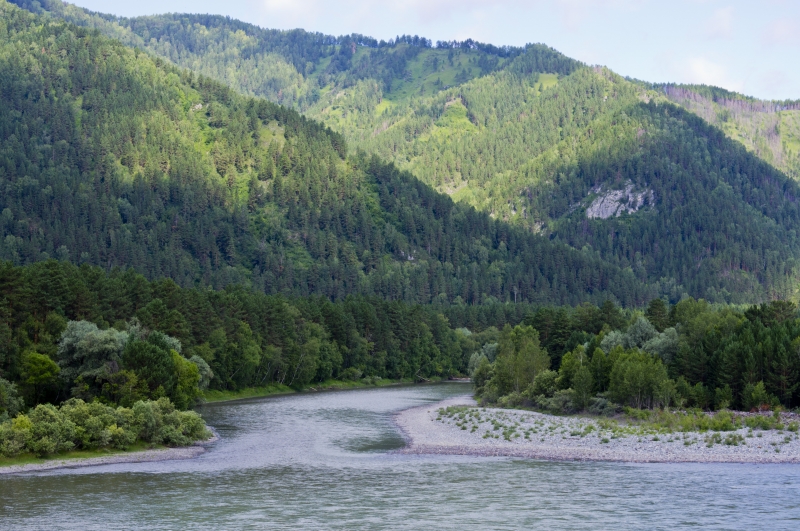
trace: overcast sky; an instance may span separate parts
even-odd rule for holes
[[[203,0],[138,0],[134,2],[103,0],[76,0],[77,5],[98,11],[128,16],[176,12],[212,13],[227,15],[264,27],[286,29],[299,28],[336,35],[359,33],[386,40],[402,34],[426,36],[434,41],[471,38],[498,45],[522,45],[533,42],[545,43],[572,57],[590,64],[606,65],[618,73],[649,81],[712,84],[765,99],[800,99],[800,0],[726,1],[720,0],[397,0],[386,2],[369,0],[227,0],[223,2]]]

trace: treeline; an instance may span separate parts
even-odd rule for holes
[[[800,152],[794,146],[792,141],[800,132],[800,100],[774,101],[759,100],[719,88],[702,85],[668,85],[652,85],[652,89],[661,91],[670,100],[695,114],[724,131],[729,137],[743,144],[749,151],[796,180],[800,179]]]
[[[341,89],[353,87],[361,80],[376,80],[387,94],[403,93],[411,86],[414,93],[421,83],[411,80],[422,61],[427,75],[436,72],[440,83],[434,87],[431,79],[422,92],[440,90],[444,86],[457,84],[454,77],[463,72],[462,81],[493,71],[520,55],[528,55],[527,63],[537,65],[537,71],[570,73],[581,64],[543,45],[529,45],[525,47],[495,46],[468,39],[463,41],[432,41],[424,37],[404,35],[385,41],[358,34],[337,37],[299,30],[288,31],[265,29],[226,17],[213,15],[173,14],[128,18],[93,12],[56,0],[38,2],[15,0],[16,5],[35,13],[51,16],[76,25],[93,28],[128,45],[147,50],[176,64],[225,83],[243,93],[264,97],[275,102],[309,112],[318,119],[324,115],[313,108],[324,95],[320,88],[335,95]],[[464,61],[453,61],[454,53],[470,55],[476,69],[464,70]]]
[[[713,306],[705,301],[689,298],[670,307],[659,298],[651,302],[644,313],[635,312],[626,316],[613,307],[543,308],[527,317],[520,325],[504,327],[495,343],[486,344],[471,356],[470,365],[477,393],[485,403],[509,406],[528,405],[555,412],[589,411],[600,414],[611,414],[621,406],[640,408],[681,408],[757,410],[800,407],[800,316],[794,302],[778,301],[750,307],[743,311],[728,306]]]
[[[479,347],[469,330],[454,330],[442,313],[433,308],[363,297],[350,297],[335,303],[322,297],[295,299],[265,295],[234,286],[222,291],[181,288],[170,280],[149,281],[131,270],[106,272],[98,268],[51,260],[23,267],[0,263],[0,378],[0,410],[18,411],[22,406],[15,397],[21,394],[27,406],[49,402],[57,403],[72,397],[131,407],[136,401],[166,397],[182,410],[193,405],[203,388],[230,390],[276,383],[297,387],[330,379],[392,378],[419,381],[466,374],[469,354]]]

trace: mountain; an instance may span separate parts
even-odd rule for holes
[[[302,31],[268,30],[220,16],[176,14],[128,19],[90,12],[55,0],[39,3],[18,0],[19,4],[44,15],[97,29],[105,34],[230,85],[240,93],[261,96],[292,107],[338,131],[352,148],[381,156],[438,190],[497,219],[599,258],[629,273],[662,295],[676,301],[686,293],[718,302],[746,302],[796,296],[800,188],[792,181],[796,110],[778,110],[781,150],[766,126],[772,123],[755,110],[770,106],[706,89],[653,85],[624,79],[605,68],[586,66],[543,45],[497,47],[472,41],[435,43],[420,37],[399,37],[387,43],[359,35],[336,37]]]
[[[455,202],[392,165],[366,155],[345,158],[346,143],[341,135],[286,108],[260,99],[242,96],[219,83],[174,66],[85,28],[46,20],[3,2],[0,24],[0,258],[23,264],[54,258],[110,268],[127,265],[151,278],[170,277],[183,286],[244,284],[258,291],[299,296],[314,294],[340,299],[352,293],[423,303],[518,301],[573,304],[585,300],[600,302],[609,297],[627,305],[639,305],[655,295],[655,288],[592,253],[538,236]]]

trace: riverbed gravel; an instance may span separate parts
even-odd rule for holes
[[[398,452],[408,454],[438,454],[484,456],[501,456],[556,460],[653,462],[800,463],[800,440],[796,431],[741,428],[733,431],[721,431],[656,433],[612,420],[595,417],[557,416],[530,411],[479,407],[471,397],[461,397],[403,411],[395,415],[395,421],[407,439],[407,446]]]

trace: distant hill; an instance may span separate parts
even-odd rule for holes
[[[611,298],[629,305],[641,304],[657,292],[634,275],[592,253],[538,236],[452,201],[390,163],[366,155],[347,158],[344,137],[286,107],[240,95],[216,81],[179,68],[85,28],[45,20],[4,2],[0,3],[0,258],[22,264],[54,258],[109,267],[128,266],[152,278],[167,276],[184,286],[244,284],[265,292],[301,296],[313,294],[339,299],[355,293],[420,303],[474,303],[515,300],[536,303],[570,303]]]
[[[788,101],[770,101],[760,100],[714,87],[693,85],[663,84],[665,85],[651,85],[653,89],[660,91],[671,101],[698,115],[708,122],[722,129],[727,136],[743,144],[748,150],[796,180],[800,180],[800,100]]]

